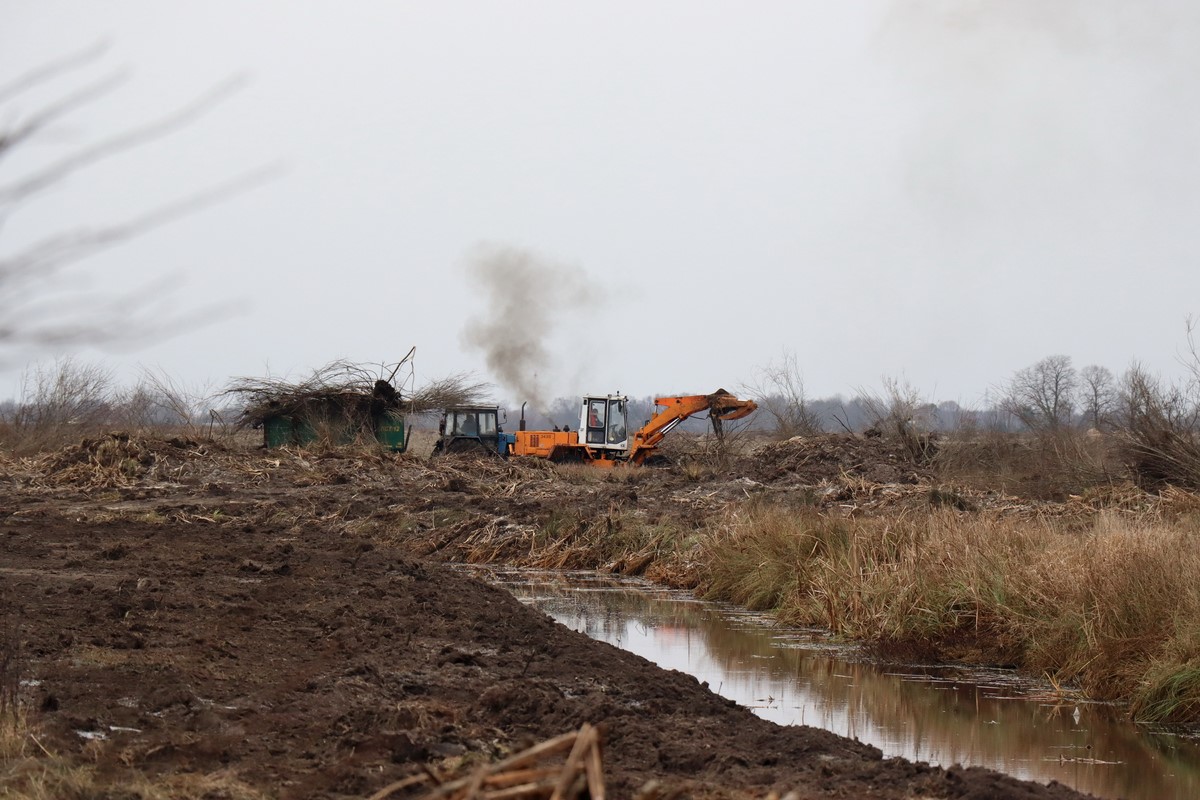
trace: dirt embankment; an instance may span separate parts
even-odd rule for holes
[[[694,680],[570,631],[497,591],[429,558],[489,527],[516,537],[548,522],[560,504],[583,503],[598,509],[623,503],[663,514],[682,507],[701,517],[727,493],[751,488],[745,476],[691,477],[677,470],[649,474],[635,482],[562,477],[542,464],[433,464],[379,455],[239,452],[189,440],[153,443],[115,437],[43,460],[0,463],[0,584],[7,615],[19,631],[22,696],[31,709],[30,724],[44,750],[88,771],[97,786],[127,786],[135,775],[159,782],[194,775],[225,775],[223,797],[362,797],[427,765],[446,775],[590,723],[602,729],[605,780],[612,797],[633,797],[652,779],[670,796],[742,798],[794,791],[798,797],[1053,798],[1078,796],[1064,787],[1024,783],[983,770],[942,770],[881,757],[873,748],[806,727],[777,728],[715,695]],[[19,790],[34,766],[0,776]],[[146,797],[105,791],[81,796]]]

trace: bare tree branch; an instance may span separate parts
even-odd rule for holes
[[[103,41],[73,54],[65,56],[34,68],[19,76],[7,84],[0,87],[0,102],[6,102],[26,91],[55,78],[98,60],[109,48],[109,43]]]
[[[244,77],[238,76],[223,81],[187,105],[155,121],[130,129],[63,158],[46,168],[9,186],[0,186],[0,206],[26,200],[81,169],[142,144],[155,140],[184,127],[199,118],[246,83]]]
[[[229,313],[230,307],[227,303],[205,308],[184,318],[175,318],[168,327],[144,318],[142,311],[163,295],[170,281],[166,279],[150,284],[118,301],[109,303],[98,302],[94,294],[77,293],[74,297],[80,307],[70,314],[71,300],[53,296],[51,281],[56,272],[87,257],[216,204],[273,178],[282,168],[276,165],[260,168],[122,223],[93,230],[79,230],[50,237],[0,261],[0,342],[23,342],[31,344],[62,344],[79,340],[90,332],[102,331],[108,343],[124,339],[141,340],[151,333],[163,334]]]
[[[469,373],[458,373],[443,378],[434,380],[415,390],[410,398],[412,410],[416,413],[424,413],[443,410],[448,407],[464,405],[481,405],[490,403],[489,393],[493,389],[490,383],[478,381]]]
[[[0,283],[30,272],[46,273],[112,245],[175,221],[270,180],[282,172],[282,164],[273,164],[260,167],[196,193],[156,208],[142,215],[117,224],[91,230],[83,229],[57,234],[37,242],[21,251],[0,260]]]
[[[92,83],[45,107],[28,119],[4,133],[0,141],[0,158],[18,145],[31,138],[50,124],[87,104],[103,98],[127,79],[126,75],[118,73]]]
[[[183,316],[164,313],[162,301],[169,279],[106,299],[78,287],[76,281],[65,287],[56,283],[65,269],[90,256],[215,205],[278,176],[282,165],[269,163],[156,206],[143,213],[112,224],[68,228],[0,256],[0,344],[59,345],[83,340],[132,343],[226,316],[230,309],[226,303]],[[245,80],[236,76],[218,84],[171,113],[74,151],[0,187],[0,227],[6,217],[47,189],[82,170],[180,130],[202,117],[240,88]],[[0,155],[7,156],[51,132],[53,126],[91,102],[107,97],[124,79],[116,73],[59,96],[0,131]],[[0,102],[9,101],[33,89],[48,89],[50,82],[94,65],[106,47],[96,47],[52,61],[28,72],[0,88]]]

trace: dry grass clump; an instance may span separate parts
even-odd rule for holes
[[[0,718],[0,765],[5,765],[24,756],[28,743],[27,723],[23,715],[15,713],[5,713]]]
[[[219,412],[211,407],[211,396],[203,389],[189,389],[161,371],[144,370],[133,387],[120,387],[106,368],[64,357],[52,363],[34,365],[23,375],[21,393],[16,402],[0,414],[0,447],[20,457],[55,450],[69,444],[117,430],[129,433],[156,433],[162,436],[224,437],[233,433]]]
[[[1200,361],[1198,361],[1196,380],[1185,386],[1165,386],[1140,368],[1135,367],[1126,378],[1127,421],[1119,433],[1125,460],[1141,485],[1151,488],[1173,485],[1195,489],[1200,488]]]
[[[816,573],[833,553],[846,549],[850,533],[849,522],[814,514],[799,514],[781,507],[757,507],[748,506],[734,516],[724,535],[713,541],[704,561],[708,564],[705,591],[709,596],[744,606],[755,611],[788,611],[789,604],[802,595],[820,579]]]
[[[1149,488],[1156,488],[1169,485],[1200,489],[1200,435],[1161,430],[1153,432],[1135,431],[1124,433],[1124,448],[1129,465],[1141,484]]]
[[[153,777],[146,776],[134,770],[123,770],[118,778],[97,764],[77,761],[39,751],[38,755],[9,762],[0,762],[0,797],[13,800],[93,800],[100,798],[120,797],[124,800],[211,800],[216,797],[225,800],[264,800],[268,795],[250,786],[228,772],[208,773],[183,773]]]
[[[1121,447],[1122,455],[1140,485],[1152,489],[1173,486],[1200,489],[1200,351],[1193,337],[1194,325],[1188,321],[1189,358],[1184,362],[1192,375],[1188,380],[1165,383],[1139,365],[1134,365],[1122,380],[1120,419],[1116,426],[1116,438]]]
[[[11,763],[25,757],[31,747],[30,730],[26,711],[13,702],[0,709],[0,770]],[[0,777],[0,787],[4,786],[3,781]],[[0,797],[4,792],[0,791]]]
[[[19,702],[21,659],[20,637],[16,621],[17,616],[8,599],[0,593],[0,764],[24,755],[28,734],[25,713]]]
[[[560,479],[569,484],[576,485],[586,485],[602,483],[608,476],[609,472],[616,472],[620,470],[627,471],[623,468],[611,469],[605,469],[586,464],[572,463],[553,464],[554,472]]]
[[[1133,698],[1131,710],[1134,718],[1171,723],[1192,724],[1200,717],[1200,660],[1197,656],[1198,646],[1193,643],[1180,654],[1173,653],[1153,666],[1139,686]]]
[[[534,534],[528,557],[521,562],[527,566],[550,569],[594,569],[598,567],[607,571],[631,575],[640,575],[652,564],[671,560],[678,551],[683,540],[682,532],[673,525],[666,523],[650,523],[635,514],[612,508],[606,514],[596,515],[585,512],[564,512],[553,514]]]
[[[1118,483],[1128,479],[1128,471],[1122,461],[1117,443],[1112,437],[1064,429],[1051,432],[1019,434],[989,431],[977,432],[969,431],[951,434],[940,440],[937,454],[932,463],[940,481],[976,489],[1001,492],[1039,500],[1061,501],[1095,487]]]
[[[1049,521],[1019,521],[992,515],[962,516],[948,511],[890,519],[833,520],[818,514],[763,507],[746,509],[718,526],[705,546],[705,595],[774,611],[788,622],[825,625],[842,634],[872,642],[885,651],[1015,666],[1073,684],[1097,698],[1131,701],[1138,718],[1160,721],[1194,721],[1200,711],[1200,583],[1200,534],[1192,525],[1101,513],[1083,533]]]
[[[637,485],[643,476],[645,468],[636,465],[620,464],[613,467],[598,467],[593,465],[578,463],[560,463],[546,462],[554,475],[565,483],[576,486],[591,486],[603,484]],[[522,462],[527,465],[540,466],[540,460],[529,459]]]
[[[1115,514],[1102,514],[1079,550],[1064,547],[1062,568],[1047,575],[1034,572],[1033,585],[1039,592],[1040,604],[1060,613],[1040,615],[1030,621],[1033,663],[1077,682],[1090,693],[1100,697],[1130,699],[1137,717],[1150,721],[1195,722],[1200,713],[1200,587],[1195,579],[1200,572],[1200,533],[1194,525],[1132,520]]]

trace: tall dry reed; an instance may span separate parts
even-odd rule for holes
[[[703,584],[707,596],[774,611],[786,622],[823,625],[891,652],[1010,665],[1075,684],[1093,697],[1130,701],[1139,718],[1163,721],[1195,721],[1200,714],[1200,581],[1200,531],[1187,522],[1135,519],[1113,513],[1098,515],[1085,531],[1050,521],[936,512],[891,519],[848,520],[769,506],[744,509],[715,526],[705,543]]]

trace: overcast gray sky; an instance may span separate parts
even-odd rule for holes
[[[501,400],[618,390],[637,395],[734,389],[788,349],[795,352],[810,394],[821,396],[879,385],[883,375],[901,377],[933,399],[972,403],[1015,370],[1056,352],[1121,372],[1134,358],[1173,376],[1188,316],[1200,311],[1200,5],[1193,0],[867,0],[856,2],[419,3],[407,2],[0,0],[0,85],[48,60],[107,40],[110,48],[92,67],[0,105],[0,126],[20,119],[81,82],[124,69],[129,78],[120,88],[0,165],[0,186],[58,153],[171,112],[231,75],[248,76],[247,86],[181,131],[87,170],[22,206],[0,230],[0,255],[53,231],[120,221],[265,164],[284,165],[274,180],[80,263],[69,281],[87,291],[132,291],[161,279],[178,281],[168,298],[178,314],[219,304],[229,315],[128,352],[78,349],[127,373],[135,363],[156,366],[188,383],[223,382],[236,375],[300,375],[333,359],[396,361],[415,345],[418,381],[468,369],[507,385]],[[13,395],[26,352],[0,373],[0,396]],[[525,339],[489,353],[481,346],[508,334]],[[506,376],[504,354],[523,360]]]

